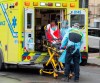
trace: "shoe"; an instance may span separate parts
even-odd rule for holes
[[[73,76],[73,74],[70,73],[69,76],[70,80]]]
[[[66,77],[65,77],[60,80],[62,81],[68,81],[70,80]]]

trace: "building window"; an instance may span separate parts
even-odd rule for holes
[[[100,22],[94,22],[94,27],[96,28],[100,28]]]

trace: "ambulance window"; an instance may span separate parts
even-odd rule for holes
[[[31,29],[32,27],[32,13],[27,13],[27,29]]]
[[[85,23],[85,15],[73,15],[75,14],[71,15],[70,19],[71,18],[70,22],[71,20],[70,24],[71,22],[71,28],[75,23],[79,23],[80,25],[80,27],[78,28],[82,29],[84,27]]]

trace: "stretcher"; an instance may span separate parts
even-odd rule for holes
[[[61,52],[60,48],[59,50],[61,41],[60,39],[56,39],[57,41],[57,43],[55,44],[51,44],[53,43],[49,42],[49,39],[47,38],[46,29],[45,32],[46,39],[43,40],[43,47],[46,48],[47,48],[48,53],[50,57],[49,57],[48,61],[44,64],[43,65],[43,69],[40,69],[40,75],[43,75],[45,73],[49,74],[53,74],[53,77],[56,78],[58,77],[59,73],[62,74],[64,74],[64,67],[63,63],[59,62],[58,60],[60,56],[63,51],[63,49]],[[74,76],[70,73],[68,77],[68,82],[69,80],[70,79]]]
[[[43,66],[44,66],[43,69],[40,70],[40,75],[43,75],[43,73],[52,74],[53,74],[53,77],[56,78],[59,76],[59,72],[60,74],[64,74],[64,67],[63,63],[59,62],[58,60],[61,54],[64,50],[59,50],[61,49],[57,48],[58,47],[51,44],[45,40],[44,42],[43,40],[43,45],[46,49],[47,48],[49,56],[50,56],[48,60]],[[74,76],[74,73],[70,72],[68,78],[68,82],[69,80],[70,79]],[[59,47],[59,44],[58,45]]]
[[[44,65],[43,63],[43,69],[40,69],[40,75],[43,75],[43,73],[52,74],[53,74],[53,77],[56,78],[58,77],[58,73],[64,74],[64,67],[62,63],[58,61],[59,57],[60,57],[61,53],[59,49],[60,45],[60,39],[56,39],[56,40],[54,38],[54,42],[55,41],[59,41],[59,43],[57,42],[56,44],[52,44],[47,37],[47,36],[46,32],[47,33],[45,29],[45,32],[46,39],[43,40],[43,47],[47,49],[49,56],[50,56],[48,60]],[[45,28],[46,28],[46,27],[45,26]]]

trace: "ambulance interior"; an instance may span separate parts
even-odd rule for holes
[[[45,37],[45,33],[44,26],[45,26],[51,22],[51,20],[57,20],[57,22],[61,21],[63,18],[64,14],[64,10],[52,9],[35,9],[35,50],[38,51],[46,51],[46,49],[44,48],[42,43],[44,42],[42,42]]]

